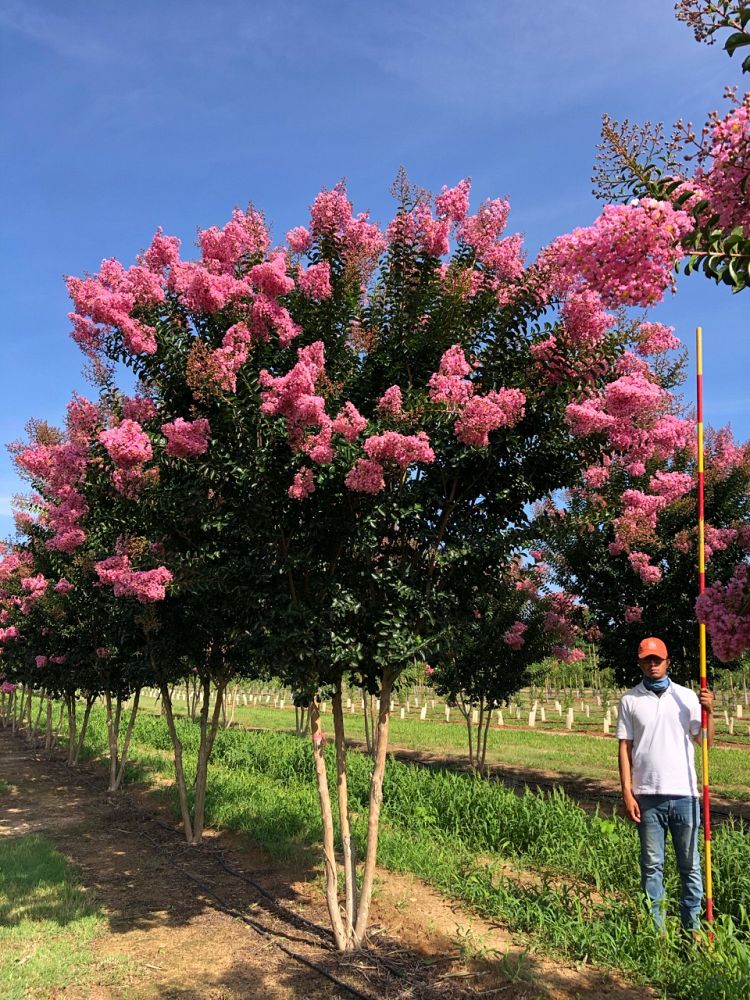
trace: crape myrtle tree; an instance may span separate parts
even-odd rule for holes
[[[668,139],[662,125],[620,123],[605,116],[595,178],[596,191],[608,202],[649,196],[690,213],[691,223],[681,238],[685,273],[701,269],[706,276],[739,292],[750,284],[750,93],[738,96],[734,87],[725,92],[731,106],[727,114],[712,113],[700,131],[678,121]],[[732,660],[750,646],[750,567],[744,558],[722,580],[717,578],[697,606],[698,615],[706,622],[717,656]],[[750,72],[750,5],[747,0],[679,0],[676,6],[677,17],[693,29],[696,39],[711,44],[720,40],[729,57],[736,57],[744,74]]]
[[[159,233],[133,268],[106,260],[97,275],[69,279],[75,338],[100,369],[116,361],[129,366],[155,411],[151,417],[123,417],[104,440],[123,494],[131,485],[139,521],[170,575],[163,600],[151,602],[153,668],[177,672],[191,661],[184,646],[198,630],[203,663],[216,684],[239,662],[239,647],[251,661],[280,675],[310,701],[313,754],[322,809],[328,909],[339,949],[353,949],[365,938],[373,883],[391,696],[401,672],[438,648],[458,573],[492,552],[492,566],[510,561],[530,504],[574,484],[601,451],[601,441],[574,434],[565,410],[598,393],[648,389],[656,375],[620,371],[626,336],[608,309],[657,302],[671,282],[675,242],[690,224],[687,214],[650,201],[615,208],[591,227],[554,242],[532,266],[525,265],[520,236],[505,236],[508,202],[491,200],[469,215],[469,183],[465,181],[434,198],[400,183],[396,216],[384,231],[353,209],[341,185],[314,200],[309,225],[289,231],[285,245],[273,249],[260,213],[236,211],[227,226],[198,232],[199,259],[181,260],[179,241]],[[379,695],[377,754],[373,766],[361,888],[357,879],[348,809],[341,689],[346,678]],[[334,830],[317,692],[333,694],[339,824],[344,854],[344,908],[339,908]],[[683,434],[682,422],[664,408],[652,424],[664,448]],[[131,559],[103,566],[102,580],[119,587],[118,574],[134,572]]]
[[[618,122],[605,115],[594,177],[596,194],[608,202],[648,197],[664,200],[690,213],[692,223],[682,239],[685,274],[698,270],[737,293],[750,283],[750,192],[747,185],[750,174],[750,92],[739,98],[735,88],[727,88],[726,95],[731,109],[723,115],[714,111],[698,132],[689,124],[677,121],[668,137],[662,124]],[[743,73],[750,73],[750,4],[745,0],[681,0],[675,5],[678,18],[692,27],[697,40],[712,43],[720,38],[728,55],[738,55]]]
[[[433,661],[432,682],[438,692],[459,708],[467,726],[469,764],[479,774],[485,774],[487,741],[493,710],[497,709],[526,683],[528,667],[552,653],[570,662],[582,655],[574,643],[579,630],[577,621],[583,613],[572,596],[562,591],[550,592],[546,584],[547,568],[542,562],[526,563],[517,555],[506,565],[492,568],[477,577],[469,571],[455,582],[454,591],[458,598],[449,628]]]
[[[542,509],[536,523],[544,542],[545,553],[559,585],[577,588],[601,632],[598,644],[601,664],[612,669],[619,684],[634,684],[638,674],[633,651],[644,634],[662,635],[670,651],[673,672],[683,683],[697,676],[698,658],[696,616],[698,528],[696,459],[694,446],[687,446],[666,462],[652,457],[643,467],[627,468],[615,455],[585,471],[586,485],[570,492],[565,509]],[[728,428],[706,434],[705,502],[707,581],[726,579],[750,544],[750,445],[736,445]],[[713,615],[712,648],[717,659],[736,660],[737,650],[732,630],[721,629],[721,616]]]

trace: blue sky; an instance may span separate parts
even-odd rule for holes
[[[0,0],[0,68],[3,95],[0,131],[4,155],[3,315],[0,328],[0,442],[17,439],[30,416],[60,422],[72,390],[91,391],[80,375],[81,357],[68,335],[68,302],[62,276],[97,269],[103,257],[115,256],[128,264],[160,225],[191,245],[197,228],[225,222],[233,208],[252,202],[265,211],[276,239],[304,220],[316,192],[344,177],[356,209],[389,219],[391,182],[402,163],[415,183],[435,189],[470,175],[475,207],[484,197],[509,195],[512,207],[509,229],[524,232],[530,254],[562,232],[591,222],[601,208],[591,195],[590,176],[602,112],[638,120],[702,119],[720,105],[724,83],[741,83],[738,65],[719,50],[696,44],[689,29],[675,21],[671,0],[544,0],[540,3],[427,0],[258,3],[254,0],[163,0],[152,2]],[[738,437],[750,438],[750,333],[747,320],[750,292],[735,296],[699,277],[689,278],[652,316],[673,326],[692,348],[695,324],[705,327],[706,416],[714,425],[731,422]],[[9,497],[20,488],[7,455],[0,456],[0,536],[10,530]]]

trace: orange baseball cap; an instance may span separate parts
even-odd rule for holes
[[[666,645],[661,639],[654,637],[649,637],[642,640],[638,648],[638,660],[643,659],[649,656],[657,656],[661,659],[668,659],[668,653]]]

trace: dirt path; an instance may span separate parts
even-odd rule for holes
[[[54,1000],[237,1000],[251,998],[319,1000],[354,996],[343,983],[371,1000],[449,1000],[461,997],[521,998],[634,1000],[646,994],[591,968],[579,970],[531,953],[521,939],[457,906],[412,877],[383,873],[373,907],[373,943],[370,952],[345,960],[331,950],[318,870],[276,866],[246,839],[226,834],[210,835],[202,848],[186,848],[172,820],[143,788],[113,798],[103,793],[104,774],[94,766],[71,772],[62,762],[44,760],[20,738],[2,730],[0,741],[3,780],[11,787],[0,797],[0,837],[36,832],[45,836],[77,867],[82,883],[94,891],[108,928],[95,945],[103,966],[111,967],[111,956],[127,959],[122,983],[55,990]],[[242,871],[284,909],[237,876]],[[325,972],[341,981],[339,986],[325,978]],[[295,959],[279,950],[279,945],[297,955]]]

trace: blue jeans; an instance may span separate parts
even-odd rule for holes
[[[699,799],[691,796],[675,797],[660,795],[638,795],[641,818],[638,826],[641,849],[641,885],[650,902],[654,919],[659,928],[664,925],[664,896],[663,873],[667,831],[671,834],[681,881],[680,915],[683,928],[699,929],[703,892],[703,887],[698,842],[701,820]]]

